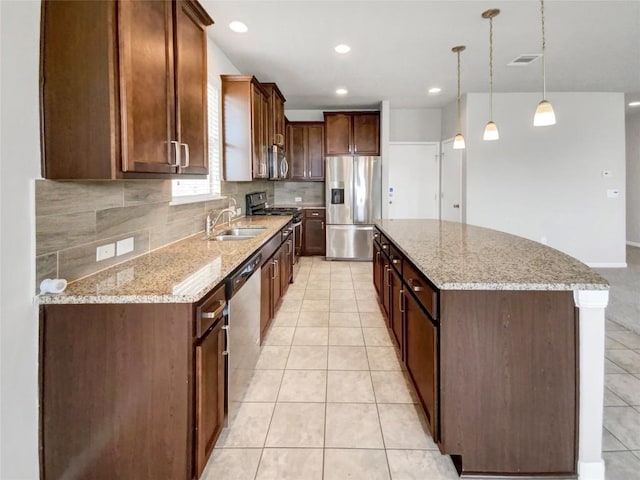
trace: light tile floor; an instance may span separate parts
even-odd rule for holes
[[[340,479],[363,480],[456,480],[458,476],[449,457],[439,453],[428,432],[414,392],[386,329],[371,280],[371,263],[349,262],[327,262],[319,257],[302,257],[298,265],[295,283],[290,286],[264,343],[253,381],[231,428],[223,431],[203,476],[204,480],[335,480]],[[640,480],[640,336],[609,320],[606,324],[606,367],[603,448],[608,480]]]

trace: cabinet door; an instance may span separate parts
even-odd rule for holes
[[[380,150],[379,141],[380,136],[379,121],[379,114],[362,114],[358,113],[353,115],[353,153],[357,155],[380,155]]]
[[[174,94],[173,21],[171,2],[142,2],[130,0],[123,0],[118,3],[118,27],[120,78],[120,93],[122,164],[122,172],[142,172],[173,173],[177,171],[176,165],[175,146],[171,143],[175,129]]]
[[[285,133],[285,124],[284,103],[278,95],[275,95],[275,101],[274,105],[275,113],[275,128],[274,135],[280,135],[282,139],[284,139]],[[276,139],[273,139],[274,144]]]
[[[406,363],[408,370],[412,377],[426,414],[432,436],[435,442],[439,440],[438,431],[439,414],[438,409],[438,366],[437,329],[426,314],[419,306],[412,294],[403,293],[404,300],[406,324]]]
[[[281,293],[283,296],[286,292],[290,283],[292,267],[292,240],[290,236],[283,244],[280,251],[280,283]]]
[[[386,255],[382,255],[383,265],[382,274],[383,272],[382,285],[382,302],[385,313],[386,313],[389,326],[391,326],[391,318],[392,314],[391,309],[391,271],[392,267],[389,259]]]
[[[401,358],[404,359],[404,304],[402,279],[394,268],[392,268],[390,277],[391,283],[391,307],[389,315],[390,324],[393,335],[401,353]]]
[[[251,84],[251,106],[252,112],[251,117],[252,163],[253,178],[264,178],[266,175],[266,165],[263,160],[263,152],[264,136],[263,129],[265,126],[263,114],[264,106],[264,96],[256,84]]]
[[[380,247],[378,243],[374,241],[373,246],[373,280],[374,286],[378,296],[381,303],[382,299],[381,281],[382,277],[382,253]]]
[[[224,423],[225,360],[224,355],[224,337],[222,327],[224,320],[220,320],[195,349],[196,361],[195,383],[196,387],[196,423],[195,446],[196,478],[200,477]]]
[[[272,141],[270,135],[271,130],[269,126],[270,122],[271,122],[269,104],[269,99],[264,94],[262,97],[262,114],[261,137],[261,149],[259,154],[261,163],[264,165],[265,177],[269,177],[268,171],[269,149],[272,145]]]
[[[176,77],[176,111],[177,139],[182,145],[180,173],[192,174],[208,174],[207,140],[207,40],[205,26],[194,11],[193,5],[183,1],[175,3],[175,11],[176,47],[175,51]]]
[[[324,125],[322,123],[307,126],[306,158],[307,158],[308,179],[314,181],[324,181],[325,177],[324,150]]]
[[[336,155],[347,155],[351,153],[352,137],[351,115],[340,113],[327,113],[325,116],[325,151],[327,156]]]
[[[281,279],[280,270],[281,259],[282,245],[271,259],[272,268],[271,270],[272,274],[271,278],[272,288],[272,295],[271,299],[272,303],[272,311],[275,313],[276,310],[282,295],[282,291],[280,277]]]
[[[323,215],[322,217],[309,217],[304,219],[304,231],[303,238],[305,255],[325,255],[326,251],[325,244],[326,246],[325,229],[325,219]]]
[[[294,124],[290,124],[288,127],[287,138],[288,145],[287,150],[287,158],[290,170],[290,178],[296,180],[306,180],[305,149],[305,141],[306,127]]]
[[[263,340],[267,329],[273,316],[272,303],[272,266],[270,261],[265,263],[261,270],[261,305],[260,320],[261,344]]]

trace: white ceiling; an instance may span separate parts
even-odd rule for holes
[[[209,34],[242,73],[255,75],[259,80],[276,82],[286,97],[288,109],[319,108],[351,108],[377,106],[381,100],[389,100],[392,108],[438,108],[454,100],[456,95],[456,57],[450,47],[462,44],[468,48],[461,55],[463,92],[488,92],[489,21],[482,18],[481,13],[488,8],[499,8],[502,12],[494,20],[494,92],[539,91],[542,87],[540,59],[527,66],[510,67],[506,64],[520,54],[541,52],[540,1],[533,0],[488,1],[484,0],[396,1],[242,1],[201,0],[216,22]],[[628,99],[640,98],[640,0],[577,1],[546,0],[547,86],[548,91],[593,91],[626,92]],[[243,21],[250,30],[244,34],[233,33],[227,26],[233,20]],[[350,44],[352,51],[340,56],[332,49],[339,43]],[[338,97],[334,92],[341,85],[350,91],[346,97]],[[429,97],[427,88],[441,86],[442,94]]]

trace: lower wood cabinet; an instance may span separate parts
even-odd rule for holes
[[[404,293],[402,278],[395,268],[391,268],[390,279],[391,284],[390,291],[391,306],[389,316],[389,325],[391,330],[392,336],[400,350],[403,359],[404,361],[405,345],[404,341],[405,323],[404,314],[405,310],[403,297]]]
[[[326,255],[325,209],[307,209],[304,211],[303,224],[303,255]]]
[[[382,279],[383,265],[382,254],[380,244],[376,241],[374,241],[373,246],[373,283],[378,296],[380,299],[382,296]],[[376,233],[374,233],[374,240],[375,238]]]

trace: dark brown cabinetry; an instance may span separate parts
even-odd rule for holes
[[[391,304],[389,316],[389,323],[392,335],[401,353],[402,358],[404,358],[405,347],[404,338],[405,325],[404,316],[405,309],[403,296],[404,292],[401,275],[396,268],[391,268],[390,275],[390,280],[391,284],[390,291]]]
[[[325,126],[325,155],[380,155],[380,137],[379,112],[324,112]]]
[[[289,122],[287,129],[287,157],[290,167],[290,179],[300,181],[324,181],[325,176],[324,169],[324,124],[321,122]]]
[[[244,75],[222,75],[222,111],[223,165],[224,179],[228,181],[250,181],[256,178],[268,178],[268,127],[269,115],[267,94],[255,77]]]
[[[222,318],[224,309],[224,288],[219,287],[197,304],[119,304],[47,305],[42,308],[40,331],[40,442],[42,479],[57,479],[69,476],[69,465],[79,465],[80,470],[74,476],[85,478],[190,479],[199,477],[223,424],[224,386]]]
[[[326,251],[325,218],[325,209],[307,209],[304,211],[303,224],[303,255],[325,255]]]
[[[267,145],[274,145],[285,146],[285,127],[284,104],[286,100],[284,96],[275,83],[260,83],[267,94],[268,102],[268,126]]]
[[[207,174],[207,146],[206,27],[214,22],[196,1],[172,1],[142,2],[120,0],[99,2],[55,1],[43,2],[42,27],[41,81],[43,177],[53,179],[165,178],[169,175]]]

